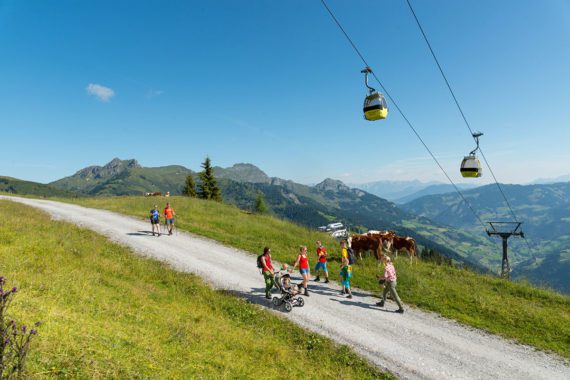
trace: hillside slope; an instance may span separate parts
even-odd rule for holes
[[[570,357],[570,347],[567,343],[570,335],[570,314],[566,313],[570,306],[570,297],[537,288],[525,283],[507,282],[492,276],[479,275],[469,270],[437,265],[432,262],[421,260],[411,266],[407,257],[400,256],[397,261],[400,294],[405,303],[415,305],[423,309],[432,311],[475,327],[516,339],[522,342],[558,352]],[[247,214],[237,208],[219,203],[181,197],[170,197],[177,214],[177,226],[182,229],[217,240],[224,244],[251,252],[258,252],[266,245],[270,245],[274,259],[291,263],[295,260],[299,245],[306,244],[311,247],[316,240],[322,240],[329,250],[332,279],[336,277],[334,268],[339,264],[338,243],[328,235],[264,215]],[[140,197],[117,197],[113,198],[88,198],[66,201],[90,207],[102,208],[134,216],[146,222],[148,209],[157,200]],[[379,290],[376,275],[381,271],[372,258],[355,265],[355,275],[352,281],[354,286],[373,291]]]
[[[0,192],[24,195],[31,195],[45,197],[76,197],[80,194],[51,186],[35,182],[21,180],[9,177],[0,176]]]
[[[351,379],[393,378],[388,374],[382,373],[347,347],[337,345],[322,336],[307,331],[284,319],[223,291],[214,290],[197,276],[175,271],[167,264],[140,257],[123,245],[112,243],[103,236],[61,221],[54,222],[47,214],[23,205],[0,200],[0,274],[8,279],[9,286],[19,287],[9,315],[22,323],[42,321],[38,334],[32,342],[29,353],[26,379],[157,379],[222,378],[265,378],[284,379],[304,377],[331,378],[338,376]],[[20,215],[27,223],[10,224],[11,215]],[[259,359],[262,354],[269,356],[271,365],[266,367]]]
[[[506,378],[565,378],[570,372],[570,368],[556,358],[533,352],[527,348],[447,322],[431,314],[426,314],[410,309],[403,316],[393,313],[382,312],[373,306],[374,299],[365,294],[355,292],[356,298],[352,300],[334,298],[327,286],[312,286],[313,296],[306,300],[305,307],[295,309],[286,316],[309,329],[329,335],[337,340],[347,342],[375,363],[392,368],[396,374],[406,377],[427,377],[440,378],[450,373],[462,378],[481,377]],[[232,289],[238,294],[270,304],[261,297],[262,281],[255,267],[255,256],[183,234],[160,238],[130,233],[146,229],[147,223],[97,210],[81,209],[71,205],[57,204],[53,202],[22,199],[21,201],[47,210],[54,215],[95,229],[134,248],[139,252],[169,261],[178,268],[196,272],[218,286]],[[544,293],[544,302],[556,301]],[[556,313],[560,323],[568,318]],[[464,271],[462,278],[469,283],[469,275]],[[346,328],[346,320],[352,320],[351,328]],[[231,213],[229,209],[224,217],[231,220]],[[206,207],[214,202],[203,202]],[[386,343],[378,346],[378,340]],[[509,295],[501,291],[503,297]],[[560,297],[561,302],[569,302]],[[227,263],[220,267],[219,262]]]

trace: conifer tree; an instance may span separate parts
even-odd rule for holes
[[[182,193],[184,196],[192,197],[196,197],[197,195],[195,183],[192,175],[190,173],[186,178],[185,184],[183,188]]]
[[[206,157],[205,161],[202,164],[203,171],[199,173],[199,177],[201,181],[198,192],[198,197],[204,199],[209,199],[214,200],[220,202],[222,201],[221,192],[217,184],[217,182],[213,174],[213,171],[209,157]]]
[[[267,211],[267,207],[265,201],[265,199],[263,193],[259,192],[261,193],[258,193],[255,204],[255,211],[260,214],[262,214],[266,212]]]

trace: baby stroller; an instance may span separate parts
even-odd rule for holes
[[[301,307],[304,306],[304,299],[301,297],[295,297],[299,292],[297,285],[291,284],[291,279],[289,274],[287,273],[276,272],[274,278],[276,286],[280,292],[281,297],[273,297],[272,301],[274,306],[278,307],[284,304],[284,307],[287,312],[291,311],[293,306],[297,306]]]

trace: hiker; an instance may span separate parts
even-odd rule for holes
[[[271,251],[269,247],[265,247],[262,254],[259,258],[259,265],[261,269],[263,274],[266,287],[265,288],[265,298],[271,299],[271,291],[274,285],[274,269],[272,265],[271,258],[271,254],[270,256]]]
[[[384,275],[379,280],[380,284],[384,284],[384,288],[382,298],[382,300],[375,305],[382,307],[384,306],[387,294],[389,292],[391,293],[391,297],[395,300],[399,307],[396,313],[404,313],[401,301],[396,290],[396,280],[397,280],[395,268],[389,256],[385,255],[381,258],[385,266]]]
[[[299,265],[299,270],[301,275],[303,279],[302,285],[301,285],[304,289],[304,296],[309,296],[308,289],[308,282],[310,278],[310,272],[306,246],[300,246],[298,256],[296,261],[293,267],[293,271]]]
[[[341,295],[349,294],[347,298],[351,299],[352,295],[350,286],[350,282],[352,275],[352,267],[350,264],[346,247],[346,243],[343,241],[341,245],[343,251],[341,259],[341,266],[340,275],[341,279],[342,289]]]
[[[315,281],[320,281],[319,271],[320,269],[323,273],[324,271],[325,279],[325,283],[329,282],[327,267],[327,253],[326,248],[322,245],[321,241],[317,241],[316,243],[317,247],[316,251],[318,259],[315,270],[316,276]]]
[[[165,223],[167,227],[169,236],[170,235],[172,235],[172,231],[174,224],[174,217],[176,214],[172,208],[170,207],[170,203],[168,203],[167,202],[165,210],[164,208]]]
[[[151,224],[153,237],[154,235],[155,237],[155,229],[156,231],[157,236],[160,236],[160,223],[159,225],[160,214],[158,210],[158,206],[156,204],[153,209],[150,210],[150,214],[149,216]]]
[[[342,283],[342,272],[343,264],[345,257],[348,261],[348,253],[346,240],[341,240],[340,244],[341,248],[341,265],[340,280]]]

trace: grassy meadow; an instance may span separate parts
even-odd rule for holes
[[[61,221],[53,221],[44,213],[13,202],[0,201],[0,274],[8,279],[6,287],[18,286],[19,290],[15,297],[10,316],[25,324],[43,321],[33,342],[26,371],[31,378],[133,378],[175,379],[198,378],[345,378],[349,379],[392,378],[391,374],[381,373],[345,346],[336,345],[326,338],[306,331],[287,320],[224,292],[213,290],[194,275],[176,272],[162,263],[134,255],[129,249],[112,243],[98,234]],[[216,231],[225,231],[229,226],[220,220],[220,225],[210,227]]]
[[[570,358],[570,297],[545,289],[541,289],[524,282],[508,282],[495,277],[477,274],[468,270],[436,265],[432,263],[420,261],[412,266],[406,256],[395,259],[398,272],[398,292],[405,303],[425,310],[432,311],[465,324]],[[271,246],[273,258],[293,264],[300,244],[307,245],[314,253],[314,241],[322,240],[332,255],[329,266],[332,280],[338,277],[337,267],[339,252],[338,243],[327,235],[268,216],[248,214],[233,206],[184,197],[158,198],[130,197],[105,198],[60,199],[90,207],[107,209],[146,220],[149,211],[156,202],[161,210],[169,200],[178,215],[177,222],[178,228],[211,238],[231,246],[259,254],[265,245]],[[382,272],[373,259],[368,258],[354,266],[353,285],[362,289],[378,292],[379,288],[374,277]],[[311,266],[316,262],[312,255]]]

